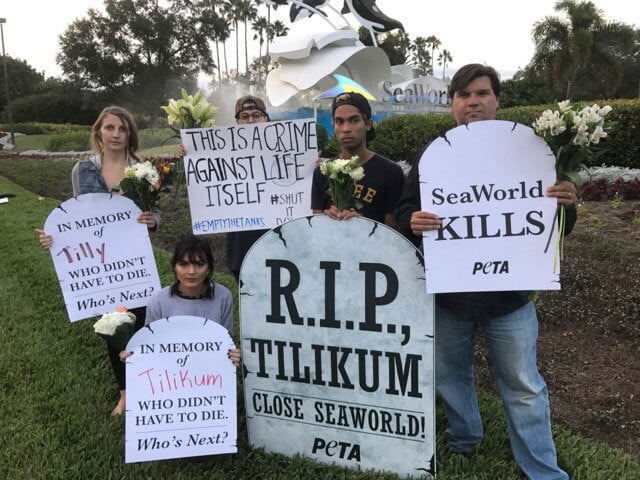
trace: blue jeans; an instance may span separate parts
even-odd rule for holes
[[[512,450],[517,463],[528,477],[535,480],[550,479],[568,479],[568,475],[557,465],[556,452],[551,431],[548,395],[546,385],[537,368],[536,351],[538,324],[534,305],[530,302],[517,310],[499,318],[482,318],[474,320],[461,320],[447,310],[436,306],[435,325],[435,349],[436,387],[441,396],[449,426],[446,431],[449,446],[453,451],[470,452],[483,438],[483,428],[474,385],[474,372],[473,368],[475,336],[478,327],[482,328],[491,356],[499,390],[502,398]]]

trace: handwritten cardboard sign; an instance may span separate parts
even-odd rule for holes
[[[436,213],[442,220],[442,229],[423,234],[427,293],[521,290],[559,290],[559,260],[555,257],[558,234],[556,211],[558,201],[545,195],[546,189],[555,183],[555,158],[549,146],[527,126],[504,121],[480,121],[452,129],[432,143],[423,154],[419,167],[422,210]]]
[[[293,219],[310,213],[310,195],[312,175],[318,155],[315,123],[312,119],[237,125],[215,128],[181,130],[181,138],[188,154],[183,158],[194,235],[273,228]]]
[[[127,386],[125,453],[126,463],[237,452],[236,368],[227,356],[228,349],[236,348],[226,328],[213,321],[193,316],[175,316],[168,319],[161,319],[138,331],[127,345],[127,351],[135,352],[127,359],[126,372]]]
[[[131,200],[123,196],[104,193],[92,193],[78,196],[64,202],[50,213],[44,225],[45,232],[52,235],[53,243],[50,250],[71,322],[92,317],[115,310],[119,306],[125,306],[130,309],[146,305],[152,293],[159,290],[160,284],[152,248],[146,226],[135,221],[141,212]]]
[[[362,217],[337,222],[324,215],[315,215],[289,222],[266,233],[247,254],[241,270],[240,313],[243,359],[245,370],[244,388],[249,440],[252,445],[286,455],[302,454],[324,463],[334,463],[353,468],[391,471],[403,476],[433,473],[435,455],[433,341],[434,297],[425,293],[422,259],[418,250],[402,236],[384,225]]]

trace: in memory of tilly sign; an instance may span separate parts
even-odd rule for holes
[[[48,216],[44,226],[45,231],[52,235],[53,243],[50,250],[64,298],[70,321],[75,321],[114,311],[117,306],[124,306],[130,309],[147,305],[152,293],[160,289],[160,284],[147,227],[136,220],[142,211],[131,200],[123,196],[104,193],[88,193],[66,200]]]
[[[240,309],[245,401],[249,439],[252,445],[286,455],[302,454],[324,463],[335,463],[353,468],[391,471],[403,476],[433,475],[435,454],[434,429],[433,295],[425,294],[422,255],[407,239],[383,224],[361,217],[338,222],[322,214],[293,220],[268,232],[256,242],[245,258],[241,271]]]
[[[422,210],[438,214],[442,221],[440,230],[424,232],[423,237],[427,293],[526,290],[560,290],[559,274],[560,268],[556,253],[558,235],[556,199],[545,196],[545,190],[556,182],[555,158],[549,146],[527,126],[510,122],[493,120],[475,122],[454,128],[432,142],[422,155],[419,167]]]

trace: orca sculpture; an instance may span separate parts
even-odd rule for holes
[[[287,5],[289,2],[289,0],[255,0],[259,3],[263,3],[269,6],[275,7],[273,9],[277,9],[279,5]]]
[[[320,9],[331,2],[331,0],[301,0],[300,3],[295,2],[291,4],[289,15],[291,23],[308,17],[309,17],[315,13],[318,12],[327,17],[327,14]],[[304,5],[311,7],[312,8],[305,8]]]
[[[402,23],[385,15],[376,5],[376,0],[344,0],[344,4],[341,13],[345,14],[351,12],[361,25],[368,29],[373,35],[373,31],[378,32],[387,32],[397,28],[404,30]]]

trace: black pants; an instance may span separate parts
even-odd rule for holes
[[[107,344],[108,355],[119,390],[126,390],[126,372],[125,363],[120,360],[119,355],[119,351]],[[129,311],[136,316],[135,329],[136,332],[145,325],[146,307],[138,307]]]

